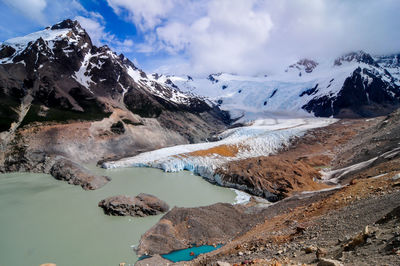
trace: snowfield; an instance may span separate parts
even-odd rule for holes
[[[134,167],[149,167],[158,168],[168,172],[174,172],[187,170],[199,175],[212,182],[225,186],[241,189],[242,188],[229,184],[223,183],[218,175],[215,175],[215,170],[219,167],[223,167],[224,163],[231,161],[261,156],[267,156],[290,144],[290,140],[295,137],[301,137],[307,130],[326,126],[336,121],[335,119],[323,118],[297,118],[293,119],[277,118],[269,119],[260,119],[247,126],[227,130],[219,135],[220,139],[219,141],[194,144],[180,145],[143,153],[136,156],[122,159],[117,161],[109,162],[103,164],[103,168]]]
[[[303,59],[285,69],[279,70],[275,73],[259,76],[246,76],[224,73],[212,74],[206,77],[176,76],[163,76],[157,75],[157,81],[168,86],[168,80],[182,91],[200,95],[219,105],[221,109],[229,111],[232,118],[239,118],[239,122],[244,122],[266,118],[265,114],[272,114],[276,116],[299,117],[314,116],[314,113],[310,113],[303,108],[313,100],[326,98],[334,100],[339,97],[346,79],[352,76],[356,69],[362,69],[361,73],[364,89],[372,83],[372,78],[363,71],[372,73],[386,82],[398,85],[400,81],[400,70],[398,57],[376,57],[374,62],[370,62],[366,59],[374,60],[366,53],[360,51],[335,59],[331,58],[317,63],[313,60]],[[389,92],[394,97],[393,92]]]
[[[287,116],[295,114],[301,117],[313,115],[301,108],[311,100],[328,94],[331,97],[335,97],[342,87],[345,80],[359,66],[367,67],[367,65],[354,62],[349,62],[339,67],[331,65],[330,61],[318,66],[310,74],[301,69],[291,68],[271,76],[257,77],[242,76],[223,73],[211,75],[207,78],[194,78],[170,77],[171,81],[178,86],[181,90],[208,97],[212,101],[218,103],[223,110],[229,111],[233,118],[241,118],[240,122],[253,120],[265,117],[264,113],[273,113],[277,115]],[[309,92],[317,86],[318,90],[314,93]]]

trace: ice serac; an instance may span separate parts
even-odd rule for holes
[[[66,20],[41,31],[8,40],[0,44],[0,170],[6,171],[22,169],[29,170],[34,163],[24,161],[25,155],[38,151],[53,155],[61,155],[79,162],[96,162],[104,158],[130,156],[139,152],[167,146],[205,141],[217,132],[225,128],[230,121],[228,114],[204,99],[181,91],[170,81],[161,82],[139,69],[124,55],[115,53],[107,46],[98,47],[92,44],[90,37],[77,21]]]
[[[372,56],[362,51],[345,54],[335,59],[318,62],[311,59],[302,59],[291,65],[283,71],[269,75],[251,77],[223,73],[212,74],[207,77],[179,77],[171,76],[167,78],[182,90],[206,96],[217,104],[224,110],[230,111],[233,117],[250,120],[272,114],[276,115],[303,116],[309,115],[321,117],[370,117],[388,114],[400,106],[400,79],[399,55]]]

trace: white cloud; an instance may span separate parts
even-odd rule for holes
[[[13,19],[8,18],[8,22],[13,24],[13,28],[17,24],[30,24],[25,26],[25,28],[29,28],[29,26],[48,26],[65,19],[73,17],[80,13],[81,14],[88,14],[89,12],[82,6],[78,0],[30,0],[0,0],[12,9],[6,10],[1,10],[3,17],[5,12],[15,14]]]
[[[177,22],[172,22],[163,27],[156,28],[156,32],[159,40],[162,41],[162,47],[166,50],[171,53],[175,53],[180,51],[184,49],[189,44],[190,36],[189,32],[191,28],[181,23]]]
[[[151,1],[141,0],[132,1],[125,0],[107,0],[116,13],[135,24],[145,37],[145,42],[140,45],[140,52],[156,54],[166,52],[172,57],[180,57],[184,65],[190,65],[192,72],[200,73],[221,72],[232,72],[254,74],[271,71],[277,68],[282,68],[303,57],[321,58],[336,56],[349,51],[362,49],[372,53],[387,53],[400,51],[400,38],[397,33],[400,26],[398,15],[400,8],[400,0],[355,0],[351,1],[335,0],[207,0],[204,1],[184,0]],[[155,68],[175,70],[173,65],[168,67],[162,66],[154,66]],[[166,59],[166,63],[171,61]]]
[[[46,0],[3,0],[3,2],[7,4],[7,5],[16,9],[25,15],[31,18],[32,19],[39,20],[40,22],[44,22],[43,10],[45,9],[47,5]]]
[[[257,64],[260,60],[260,51],[262,51],[267,43],[273,24],[269,14],[257,11],[254,1],[228,0],[220,0],[211,2],[207,9],[207,16],[194,21],[189,30],[190,34],[188,42],[190,44],[188,49],[194,69],[193,71],[206,73],[210,71],[210,65],[213,72],[236,72],[244,70],[254,71],[254,68],[258,68]]]
[[[101,14],[94,12],[86,12],[86,16],[76,16],[75,19],[78,20],[81,25],[88,33],[91,38],[92,42],[97,46],[107,45],[111,48],[119,52],[131,52],[133,48],[134,44],[132,40],[119,40],[115,35],[110,33],[105,30],[105,21]]]
[[[105,35],[105,26],[101,24],[101,19],[96,19],[96,17],[92,17],[92,18],[80,16],[76,16],[75,19],[78,20],[82,27],[87,31],[91,38],[93,43],[97,45],[101,44],[104,39]]]
[[[127,14],[127,18],[137,25],[141,30],[147,30],[153,28],[157,25],[161,23],[163,18],[167,15],[178,1],[174,0],[133,0],[135,1],[127,0],[107,0],[108,4],[112,7],[115,12],[120,15],[124,15],[124,11],[128,11]]]
[[[138,31],[135,40],[143,40],[139,43],[121,39],[106,29],[107,21],[98,13],[87,11],[78,0],[0,0],[11,8],[11,12],[2,10],[2,14],[16,27],[26,27],[30,20],[35,25],[47,26],[68,17],[76,17],[87,30],[96,45],[107,44],[115,50],[139,56],[148,69],[162,69],[171,73],[182,70],[193,73],[227,72],[257,74],[280,70],[302,57],[317,59],[336,56],[352,50],[363,50],[375,54],[398,52],[400,48],[400,37],[398,33],[400,22],[397,15],[400,8],[399,0],[264,0],[106,0],[117,15],[134,25]],[[13,34],[2,31],[0,36],[10,36]],[[155,62],[151,67],[148,62]]]

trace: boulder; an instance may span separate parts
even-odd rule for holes
[[[152,195],[141,193],[135,197],[122,195],[115,196],[107,198],[99,202],[99,207],[103,208],[105,214],[109,215],[118,216],[137,216],[142,217],[152,215],[157,215],[165,212],[169,210],[169,207],[167,203],[163,201]]]

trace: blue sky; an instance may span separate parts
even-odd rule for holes
[[[82,17],[98,23],[97,27],[99,34],[103,34],[107,38],[96,40],[93,36],[96,30],[90,32],[93,40],[97,45],[107,44],[118,52],[123,53],[131,59],[143,67],[150,70],[154,67],[153,61],[159,62],[165,59],[169,55],[161,51],[155,54],[136,52],[133,45],[124,45],[120,44],[127,40],[132,41],[131,43],[139,44],[144,42],[145,34],[137,31],[135,24],[126,19],[124,15],[117,15],[107,2],[106,0],[95,1],[93,0],[69,1],[37,1],[33,0],[15,1],[0,0],[0,15],[2,19],[0,23],[0,42],[4,41],[11,38],[28,34],[32,32],[41,30],[48,25],[52,25],[66,18],[78,19]],[[45,7],[41,10],[41,3],[45,3]]]
[[[88,31],[96,45],[106,44],[119,53],[123,53],[140,67],[147,71],[155,71],[164,73],[191,74],[204,75],[208,73],[223,72],[253,75],[274,72],[304,57],[319,60],[334,57],[353,50],[364,50],[373,54],[386,54],[400,51],[400,21],[397,16],[400,9],[400,1],[396,0],[215,0],[20,0],[0,0],[0,41],[30,33],[67,18],[79,20],[82,26]]]

